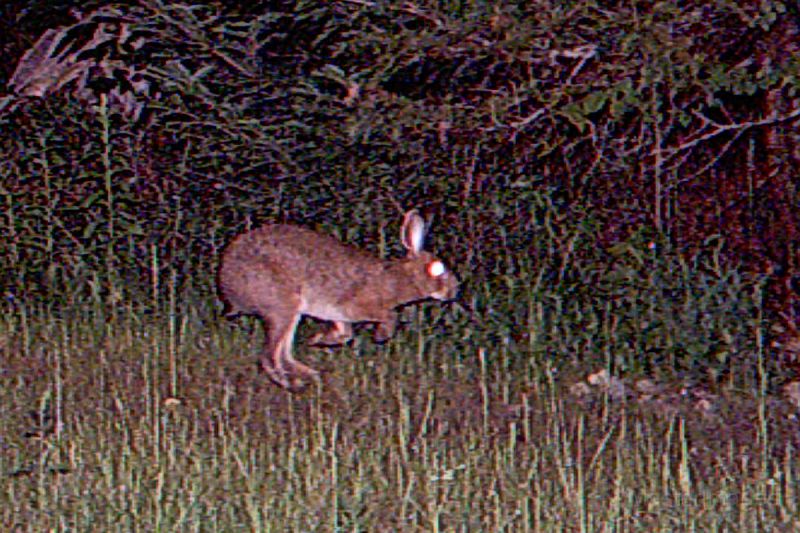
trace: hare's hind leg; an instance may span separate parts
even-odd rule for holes
[[[260,312],[264,325],[265,342],[261,358],[261,367],[271,380],[281,387],[291,390],[295,388],[291,378],[294,369],[291,352],[295,330],[300,317],[293,305],[284,307],[264,309]]]
[[[273,381],[280,386],[290,390],[301,390],[305,385],[301,379],[298,385],[296,378],[306,378],[317,379],[319,375],[317,371],[295,360],[292,355],[292,348],[296,327],[300,319],[298,308],[290,311],[285,309],[280,313],[273,312],[261,314],[265,317],[265,333],[266,339],[261,361],[262,368]]]
[[[291,384],[284,363],[282,344],[286,342],[285,339],[287,332],[291,333],[291,321],[286,321],[271,315],[262,314],[262,318],[264,325],[264,329],[265,343],[261,357],[260,362],[262,369],[273,382],[284,388],[291,389]]]

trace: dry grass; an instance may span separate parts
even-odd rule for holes
[[[0,528],[10,531],[287,531],[582,531],[787,530],[798,527],[796,418],[769,412],[770,403],[756,394],[731,396],[712,418],[692,409],[666,409],[631,399],[614,400],[601,392],[578,399],[567,390],[573,380],[531,357],[531,348],[502,343],[471,346],[454,340],[471,336],[454,311],[432,307],[405,311],[409,323],[392,342],[378,348],[363,334],[348,348],[336,352],[312,351],[299,342],[301,357],[327,368],[323,385],[298,396],[277,389],[254,370],[259,334],[253,323],[226,324],[194,311],[158,318],[131,307],[110,317],[96,311],[60,318],[43,311],[6,312],[0,331],[3,355],[0,477]],[[447,335],[424,325],[454,315]]]

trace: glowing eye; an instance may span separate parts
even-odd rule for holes
[[[442,276],[446,270],[444,265],[439,261],[434,261],[429,264],[427,268],[428,274],[432,277],[436,278]]]

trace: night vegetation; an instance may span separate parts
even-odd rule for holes
[[[789,530],[800,527],[796,488],[800,393],[800,190],[797,176],[800,69],[800,10],[791,2],[668,2],[286,1],[197,3],[11,0],[0,7],[0,203],[2,319],[0,323],[0,478],[0,523],[4,530],[336,531]],[[231,237],[267,220],[299,222],[383,255],[400,255],[398,219],[413,206],[434,222],[429,247],[453,266],[462,283],[459,303],[406,308],[398,335],[379,346],[363,330],[341,351],[312,350],[304,343],[320,325],[304,322],[295,348],[325,374],[320,386],[294,396],[271,385],[255,366],[262,335],[254,320],[225,321],[215,287],[217,257]]]

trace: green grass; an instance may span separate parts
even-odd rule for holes
[[[7,310],[0,326],[0,349],[3,355],[0,478],[0,529],[14,531],[779,531],[800,527],[796,487],[799,469],[789,432],[797,430],[796,418],[774,414],[761,391],[728,393],[716,416],[709,419],[688,402],[671,409],[633,397],[617,401],[597,390],[587,399],[570,394],[570,386],[596,369],[584,358],[585,373],[575,372],[578,362],[560,364],[543,356],[553,345],[545,332],[523,343],[466,320],[464,310],[426,306],[404,310],[406,324],[391,342],[377,347],[363,330],[352,346],[336,351],[312,350],[303,343],[313,325],[303,327],[296,346],[299,358],[326,371],[322,385],[295,396],[278,389],[255,369],[260,332],[254,320],[231,323],[215,319],[200,305],[196,310],[148,315],[143,307],[131,304],[109,315],[101,307],[57,314],[44,310]],[[530,300],[525,328],[550,328],[576,337],[561,340],[562,348],[586,346],[586,333],[550,317]],[[595,344],[617,342],[599,326]],[[476,295],[476,313],[485,313]]]

